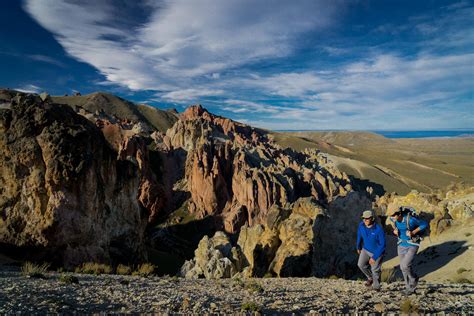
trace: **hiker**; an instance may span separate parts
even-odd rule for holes
[[[400,260],[400,266],[404,279],[406,288],[404,294],[409,295],[415,292],[418,282],[418,277],[415,272],[413,266],[413,260],[419,248],[421,239],[420,237],[420,233],[427,228],[427,222],[413,215],[416,213],[412,208],[404,207],[400,207],[400,208],[389,211],[390,220],[394,229],[393,232],[398,238],[398,245],[397,249]]]
[[[381,287],[380,280],[381,266],[386,244],[384,232],[381,226],[375,222],[374,214],[372,210],[367,210],[363,212],[361,224],[359,224],[357,236],[357,252],[359,255],[358,266],[367,278],[365,285],[368,287],[372,286],[372,289],[379,291]]]

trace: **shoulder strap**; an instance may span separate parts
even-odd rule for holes
[[[407,230],[411,231],[410,230],[409,224],[410,220],[410,213],[408,212],[406,216],[406,222]]]

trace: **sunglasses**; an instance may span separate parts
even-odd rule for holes
[[[371,217],[369,218],[364,218],[364,220],[373,220],[373,218]]]

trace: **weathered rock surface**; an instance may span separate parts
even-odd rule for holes
[[[264,224],[256,224],[250,227],[244,225],[240,230],[235,252],[243,254],[244,260],[231,260],[245,263],[239,269],[234,268],[227,270],[231,273],[213,275],[200,272],[199,276],[212,278],[225,277],[233,277],[238,274],[248,277],[261,277],[268,275],[283,277],[296,276],[307,276],[314,275],[318,276],[337,275],[349,277],[355,273],[354,264],[357,258],[354,249],[356,233],[361,211],[370,207],[370,202],[366,197],[355,192],[351,192],[348,196],[340,197],[324,209],[314,198],[300,198],[288,209],[275,206],[271,208]],[[186,262],[182,271],[182,276],[194,278],[196,274],[187,271],[204,271],[203,267],[213,265],[217,258],[229,258],[229,249],[234,249],[228,239],[222,237],[218,240],[226,240],[226,247],[215,247],[213,242],[209,246],[209,240],[206,235],[200,243],[193,260]],[[221,231],[218,236],[226,236]]]
[[[380,198],[375,202],[375,206],[379,209],[382,214],[385,214],[387,210],[396,209],[401,206],[409,206],[414,207],[420,215],[430,222],[430,233],[436,235],[443,232],[449,225],[467,225],[473,222],[474,214],[474,187],[466,187],[460,185],[453,186],[444,191],[429,194],[416,191],[412,191],[405,196],[391,195],[386,195]]]
[[[163,140],[169,150],[179,148],[187,152],[185,173],[187,188],[191,194],[190,211],[202,218],[209,215],[222,217],[222,226],[228,233],[236,233],[245,222],[250,226],[264,222],[271,207],[276,206],[282,207],[289,203],[293,203],[300,197],[313,197],[321,204],[326,204],[339,196],[343,196],[352,189],[348,177],[334,168],[316,151],[301,153],[281,148],[270,141],[264,132],[222,117],[214,116],[198,105],[190,107],[181,115],[181,119],[169,130]]]
[[[99,261],[144,259],[144,232],[150,213],[156,209],[156,190],[150,186],[150,176],[144,167],[147,157],[141,149],[143,145],[130,140],[124,141],[118,154],[97,127],[87,119],[75,113],[70,107],[51,103],[49,97],[43,101],[35,95],[20,95],[12,100],[11,109],[1,110],[0,123],[0,209],[2,213],[0,219],[0,243],[40,250],[48,259],[70,266],[86,261]]]

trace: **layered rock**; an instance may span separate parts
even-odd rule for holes
[[[133,140],[124,140],[118,155],[99,129],[93,123],[66,106],[51,103],[50,99],[43,100],[33,95],[19,95],[11,101],[11,110],[0,110],[0,209],[2,213],[0,220],[0,243],[39,250],[42,255],[70,267],[85,261],[136,260],[144,259],[144,234],[150,212],[157,208],[156,191],[149,183],[150,176],[145,173],[146,154],[140,149],[144,146]]]

